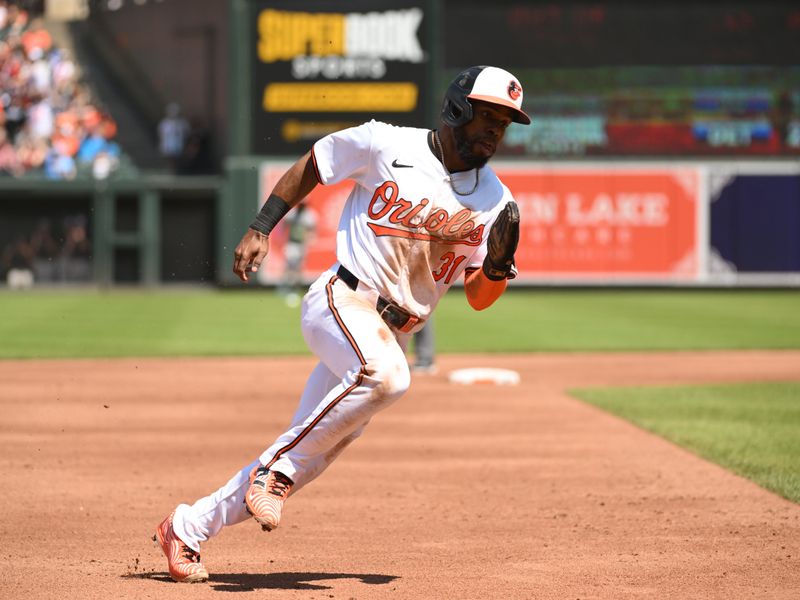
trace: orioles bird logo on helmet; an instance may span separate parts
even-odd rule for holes
[[[508,94],[511,99],[516,101],[519,98],[522,91],[520,84],[513,80],[509,84],[507,90]]]

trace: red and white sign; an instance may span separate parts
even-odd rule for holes
[[[698,169],[689,167],[664,169],[624,167],[515,167],[495,167],[500,178],[509,188],[519,204],[522,228],[516,260],[521,280],[564,279],[576,280],[625,279],[696,280],[700,274],[698,216],[701,177]]]
[[[699,244],[699,213],[701,193],[700,169],[693,167],[658,168],[626,166],[527,166],[506,164],[493,167],[500,178],[509,188],[519,204],[521,216],[521,234],[516,260],[520,281],[663,281],[688,282],[700,277]],[[317,228],[307,251],[302,274],[311,281],[335,262],[335,244],[340,214],[354,182],[345,181],[335,185],[317,186],[307,198],[308,207],[316,213]],[[279,281],[284,268],[283,249],[286,233],[281,223],[271,237],[270,256],[259,273],[259,281],[270,284]],[[286,162],[267,162],[261,168],[260,205],[289,166]]]

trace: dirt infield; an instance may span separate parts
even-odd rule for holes
[[[374,419],[367,431],[322,477],[287,503],[281,528],[267,535],[251,521],[225,531],[203,547],[203,562],[212,574],[207,584],[175,584],[167,577],[165,560],[149,539],[156,524],[177,504],[209,493],[263,449],[287,424],[303,381],[313,364],[312,359],[214,359],[0,362],[0,460],[3,476],[0,563],[0,598],[36,600],[43,598],[230,598],[225,592],[243,592],[244,597],[322,599],[448,599],[800,598],[800,507],[648,433],[566,395],[566,387],[619,384],[677,384],[697,382],[800,379],[800,352],[777,352],[453,356],[441,358],[441,374],[416,378],[408,395]],[[511,367],[520,371],[523,383],[514,387],[449,385],[446,371],[467,366]]]

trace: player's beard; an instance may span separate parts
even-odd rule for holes
[[[470,169],[475,168],[482,168],[488,161],[492,157],[486,156],[482,156],[476,155],[473,151],[473,146],[482,139],[481,136],[468,137],[463,126],[453,128],[454,138],[458,155],[462,160]]]

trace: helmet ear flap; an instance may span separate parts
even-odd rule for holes
[[[441,118],[444,123],[452,127],[458,127],[464,125],[472,120],[472,107],[468,100],[456,101],[446,97],[443,105]]]
[[[486,67],[481,66],[468,69],[457,76],[454,81],[450,83],[444,97],[442,108],[441,118],[444,123],[452,127],[460,127],[470,122],[473,117],[473,111],[472,106],[467,97],[471,92],[477,75]]]

